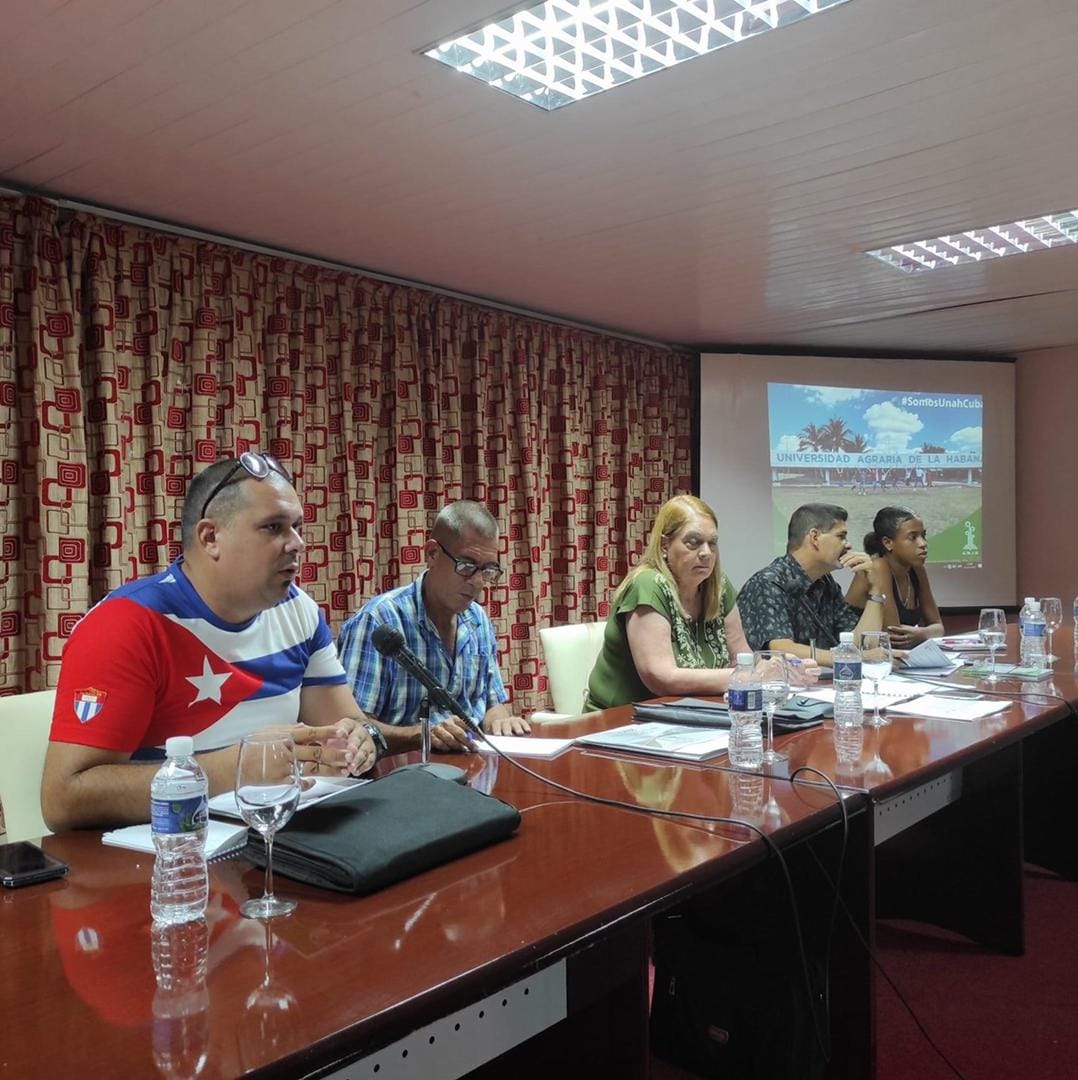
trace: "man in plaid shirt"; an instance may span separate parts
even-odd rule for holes
[[[402,633],[406,645],[474,720],[490,734],[528,734],[529,726],[507,708],[508,696],[499,671],[496,638],[489,617],[477,601],[485,585],[497,582],[504,571],[497,561],[499,532],[495,519],[480,503],[464,500],[447,505],[439,514],[424,549],[428,567],[416,581],[375,597],[343,625],[337,647],[356,700],[368,715],[399,730],[385,734],[393,752],[419,746],[419,716],[427,695],[423,686],[393,660],[378,653],[371,639],[376,626],[387,625]],[[448,712],[432,707],[432,749],[469,751],[475,749],[463,724]]]

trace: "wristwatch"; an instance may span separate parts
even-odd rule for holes
[[[368,721],[362,721],[361,725],[367,732],[370,736],[374,744],[376,752],[376,761],[381,760],[388,752],[388,746],[384,735],[378,727]]]
[[[880,593],[869,593],[867,599],[870,601],[883,605],[887,599],[886,594]]]

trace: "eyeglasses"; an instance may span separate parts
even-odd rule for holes
[[[478,572],[483,581],[489,584],[494,584],[500,579],[503,573],[503,568],[496,563],[489,563],[481,566],[471,559],[459,558],[450,553],[441,542],[436,540],[439,547],[454,564],[454,569],[457,574],[469,580]]]
[[[253,451],[248,451],[241,454],[212,490],[204,502],[201,511],[200,518],[205,518],[207,509],[213,500],[233,479],[236,473],[242,468],[253,478],[260,480],[264,479],[272,472],[278,473],[291,485],[291,477],[275,457],[271,455]]]

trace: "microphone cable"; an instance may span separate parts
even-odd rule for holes
[[[964,1074],[950,1059],[929,1033],[909,1002],[897,985],[860,929],[855,918],[842,898],[839,888],[815,853],[810,848],[810,853],[814,859],[819,870],[836,898],[836,907],[841,907],[848,923],[870,960],[893,991],[930,1047],[959,1080],[967,1080]]]
[[[823,994],[825,1030],[821,1032],[798,907],[796,890],[786,861],[781,850],[771,837],[758,826],[743,819],[683,811],[655,808],[582,791],[545,776],[528,767],[490,742],[485,732],[472,720],[470,729],[479,735],[494,753],[514,767],[544,785],[589,802],[651,816],[744,828],[757,835],[781,868],[792,915],[803,985],[812,1021],[815,1040],[826,1063],[830,1064],[832,1057],[829,986],[825,986]],[[803,766],[794,772],[809,771],[816,772],[834,792],[840,808],[842,820],[842,839],[838,872],[840,880],[848,839],[848,815],[844,800],[835,785],[823,774],[809,766]],[[825,963],[825,981],[829,981],[831,936],[837,913],[837,904],[832,911],[827,938],[828,954]],[[700,766],[702,771],[728,773],[728,771],[694,762]]]

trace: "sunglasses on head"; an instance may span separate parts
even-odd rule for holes
[[[281,476],[291,485],[292,480],[288,473],[276,458],[269,454],[253,451],[246,451],[234,460],[232,467],[222,476],[203,503],[200,518],[205,518],[208,507],[224,487],[228,486],[240,469],[245,470],[250,477],[260,480],[265,479],[273,471]]]

